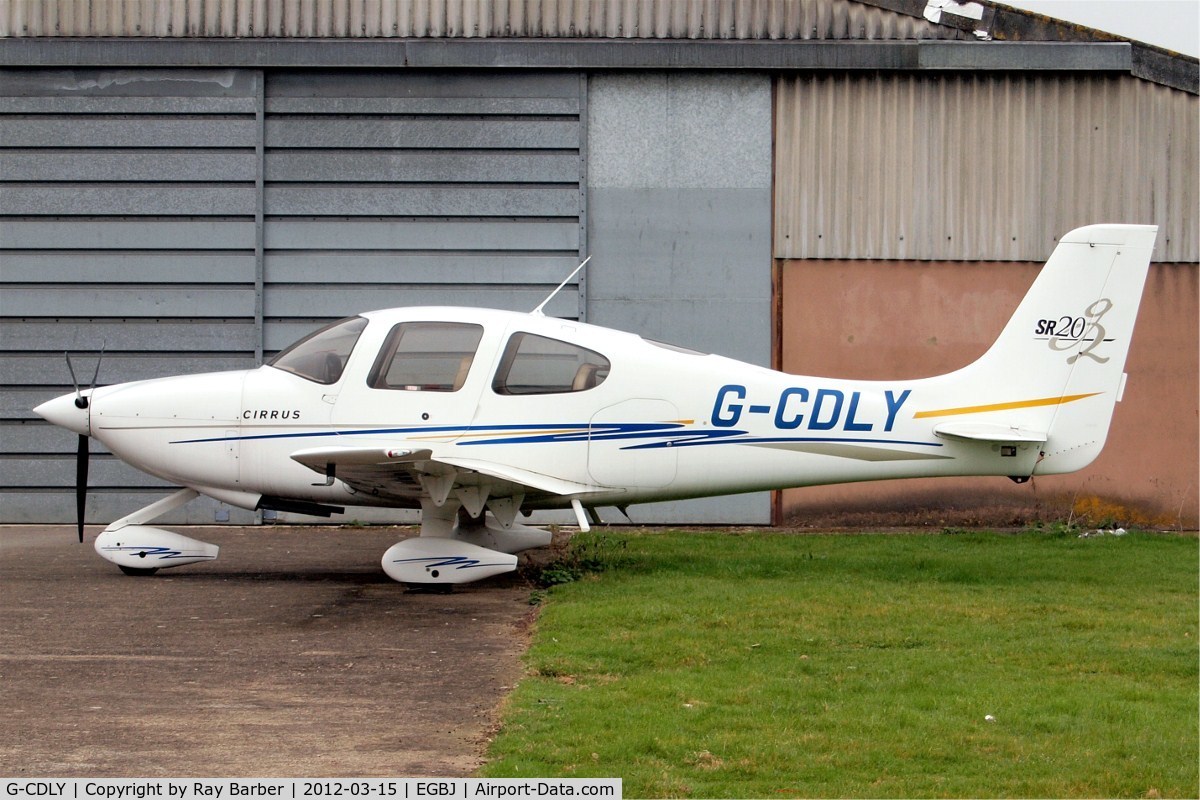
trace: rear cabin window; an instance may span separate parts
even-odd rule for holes
[[[552,394],[584,391],[598,386],[607,378],[610,368],[610,361],[601,354],[573,344],[528,333],[517,333],[510,338],[501,361],[500,367],[493,381],[493,389],[497,394],[511,395]]]
[[[483,333],[482,325],[445,322],[410,322],[396,325],[389,334],[368,377],[368,386],[377,389],[420,391],[455,392],[463,387]]]
[[[269,366],[283,370],[320,384],[331,385],[340,380],[346,362],[367,322],[364,317],[351,317],[331,324],[305,337],[278,354],[268,362]]]

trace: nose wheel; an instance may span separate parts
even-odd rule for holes
[[[118,566],[124,574],[132,576],[151,576],[161,568],[177,566],[213,560],[218,556],[219,547],[184,536],[178,533],[147,526],[143,524],[179,507],[198,496],[197,490],[185,488],[113,523],[98,535],[94,544],[96,552],[102,557]]]

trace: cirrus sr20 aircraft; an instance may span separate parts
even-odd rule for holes
[[[1099,454],[1124,385],[1123,371],[1157,228],[1137,225],[1093,225],[1066,234],[993,346],[978,361],[950,374],[912,381],[856,381],[800,376],[652,342],[629,333],[527,313],[472,308],[416,307],[362,313],[314,332],[257,369],[165,378],[79,390],[41,404],[35,413],[80,435],[79,536],[86,479],[87,437],[95,437],[131,466],[186,488],[108,526],[94,542],[98,553],[132,575],[213,559],[218,547],[145,524],[202,494],[245,509],[273,509],[327,516],[352,505],[421,508],[421,536],[402,540],[383,554],[384,572],[405,584],[445,585],[469,582],[516,569],[516,552],[550,543],[550,533],[517,521],[535,509],[571,508],[584,531],[594,508],[832,483],[925,476],[1008,476],[1015,480],[1082,469]]]

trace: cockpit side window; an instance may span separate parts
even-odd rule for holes
[[[346,363],[361,333],[367,325],[367,319],[360,317],[351,317],[333,323],[303,338],[278,354],[268,362],[269,366],[289,372],[316,383],[330,385],[340,380]]]
[[[482,325],[445,322],[409,322],[396,325],[390,332],[368,377],[368,386],[377,389],[420,391],[455,392],[463,387],[483,333]]]
[[[497,394],[508,395],[552,394],[584,391],[600,385],[609,376],[610,360],[597,352],[569,343],[519,331],[510,338],[493,381],[493,389]]]

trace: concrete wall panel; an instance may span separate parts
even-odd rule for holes
[[[93,283],[116,284],[139,283],[237,283],[254,272],[253,255],[194,252],[156,253],[115,253],[102,251],[50,252],[17,251],[5,254],[3,268],[5,281],[15,283]]]
[[[533,120],[481,119],[416,119],[304,117],[297,115],[287,119],[271,118],[267,125],[267,146],[275,148],[397,148],[470,149],[541,149],[578,147],[578,121],[553,119]]]
[[[33,458],[20,461],[13,459],[0,460],[0,485],[13,489],[32,489],[73,485],[75,478],[74,457],[68,459],[60,458]],[[171,484],[134,469],[112,456],[100,456],[93,454],[89,464],[89,487],[100,488],[148,488],[167,490]]]
[[[269,320],[292,318],[312,319],[315,311],[336,319],[363,311],[402,306],[461,305],[524,311],[532,311],[549,294],[540,288],[486,285],[468,288],[407,286],[400,285],[324,286],[319,287],[279,285],[266,298],[264,313]],[[577,300],[569,294],[559,294],[544,311],[549,316],[574,317],[577,312]]]
[[[770,277],[762,262],[767,258],[769,199],[758,189],[630,189],[593,187],[589,204],[593,221],[589,240],[594,258],[588,267],[589,312],[592,320],[698,350],[716,353],[770,366]]]
[[[216,116],[212,118],[167,118],[157,115],[122,115],[119,119],[100,116],[38,116],[0,120],[0,141],[14,147],[39,147],[50,141],[59,147],[105,148],[110,147],[226,147],[238,142],[253,144],[255,131],[253,118],[241,119]]]
[[[131,352],[147,352],[149,341],[157,352],[179,353],[228,351],[250,353],[255,350],[255,329],[252,320],[221,318],[203,320],[193,318],[174,320],[167,326],[155,320],[136,320],[130,319],[97,321],[55,318],[51,319],[9,319],[0,321],[0,339],[10,351],[27,353],[45,351],[62,359],[62,351],[79,351],[95,338],[102,342],[106,353]]]
[[[432,286],[441,284],[534,285],[543,283],[548,275],[567,276],[577,265],[578,257],[538,254],[456,253],[454,257],[456,268],[453,272],[445,270],[445,257],[434,254],[398,254],[332,250],[318,253],[280,250],[267,255],[264,267],[266,280],[271,283],[307,284],[328,282],[330,271],[344,271],[355,276],[357,284],[394,284],[403,283],[418,286]]]
[[[32,216],[80,216],[98,214],[134,216],[167,215],[182,216],[229,215],[252,216],[255,212],[256,194],[253,187],[215,186],[188,184],[185,189],[167,184],[147,185],[114,184],[110,185],[85,185],[73,183],[57,183],[42,186],[24,185],[8,186],[0,196],[0,214]]]
[[[504,215],[518,217],[578,217],[579,193],[577,179],[575,184],[556,186],[523,185],[518,187],[463,184],[452,186],[406,185],[394,186],[348,183],[332,186],[327,183],[273,185],[266,191],[265,212],[270,215],[381,216],[405,217],[439,215],[465,217],[492,217]],[[200,205],[207,199],[193,195],[188,199]],[[238,198],[228,197],[231,206]]]
[[[89,492],[85,513],[87,525],[105,525],[164,497],[170,491],[165,489],[154,490],[137,488],[121,489],[102,487]],[[73,522],[75,500],[73,491],[49,488],[33,489],[0,490],[0,504],[13,509],[18,502],[23,515],[32,519],[53,522]],[[257,520],[257,513],[228,506],[215,500],[202,496],[175,511],[156,520],[157,525],[210,525],[215,522],[236,525],[253,525]],[[75,532],[64,529],[63,545],[76,545]],[[70,509],[70,521],[64,518],[63,509]]]
[[[592,75],[589,85],[588,191],[588,250],[594,257],[587,270],[588,320],[697,349],[720,353],[767,366],[771,360],[770,214],[771,113],[770,80],[766,75],[643,75]],[[769,496],[761,494],[633,508],[632,517],[638,522],[769,522]]]
[[[253,151],[208,151],[193,149],[186,152],[129,150],[80,152],[72,150],[7,149],[0,161],[0,181],[73,182],[182,182],[187,181],[210,182],[243,182],[254,173],[255,164]]]
[[[459,150],[434,151],[357,150],[323,154],[317,159],[310,150],[273,151],[266,154],[266,178],[272,182],[396,182],[513,183],[524,182],[577,184],[579,177],[579,156],[572,152],[483,151]]]
[[[576,253],[580,243],[578,222],[553,220],[535,221],[522,220],[510,221],[413,220],[363,219],[350,220],[330,218],[321,219],[284,218],[271,221],[266,233],[267,253],[280,250],[338,250],[443,251],[468,252],[521,250]]]
[[[252,359],[244,356],[195,354],[183,355],[173,353],[165,355],[110,353],[106,350],[101,367],[102,374],[119,374],[125,380],[143,380],[175,374],[191,374],[249,368],[254,365]],[[0,355],[0,372],[8,386],[45,386],[47,382],[47,359],[39,354],[35,356],[12,355]],[[81,375],[82,369],[77,367],[76,375],[82,379],[90,379],[91,372]],[[65,362],[51,366],[65,368]]]
[[[208,317],[252,317],[254,313],[254,293],[252,287],[193,288],[123,287],[118,286],[70,287],[54,286],[50,288],[11,286],[5,289],[4,307],[25,316],[86,318],[105,317],[151,317],[165,321],[175,317],[185,318]],[[90,338],[86,349],[98,349],[101,343]],[[126,379],[113,372],[111,381]]]
[[[209,250],[216,244],[223,250],[245,250],[254,248],[255,234],[253,222],[223,219],[101,219],[90,217],[67,219],[45,219],[14,217],[0,220],[0,238],[6,250],[46,250],[51,242],[56,250],[133,250],[176,251]]]

